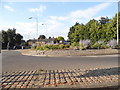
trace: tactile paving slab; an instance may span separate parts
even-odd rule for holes
[[[3,89],[6,88],[8,89],[13,88],[90,88],[99,87],[114,86],[118,86],[118,79],[120,67],[116,67],[112,68],[96,68],[87,70],[85,69],[72,69],[54,70],[42,70],[26,71],[8,72],[2,72],[2,76],[1,83]]]

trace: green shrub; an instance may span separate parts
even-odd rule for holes
[[[36,49],[36,50],[40,50],[39,49],[40,46],[37,46]]]
[[[101,47],[101,44],[100,43],[96,43],[92,45],[91,44],[91,48],[96,49]]]
[[[106,44],[106,43],[102,43],[100,47],[102,49],[110,48],[111,47]]]
[[[56,49],[60,49],[69,48],[69,45],[59,44],[61,45],[54,45],[53,44],[49,45],[37,46],[35,49],[35,47],[32,49],[36,50],[34,49],[39,50],[48,50],[52,49],[52,50]]]
[[[43,47],[44,46],[38,46],[37,45],[36,50],[44,50]]]
[[[71,46],[69,45],[64,45],[64,48],[69,48]]]
[[[72,48],[74,48],[78,49],[79,47],[79,43],[77,42],[73,42],[70,46],[70,48],[74,49]]]
[[[48,46],[49,49],[53,49],[54,44],[53,46],[53,44],[49,45]]]
[[[43,50],[49,50],[49,46],[48,45],[44,45],[43,47],[42,45]]]
[[[59,49],[64,49],[65,47],[65,45],[64,44],[60,44],[59,47]]]
[[[80,51],[81,50],[87,49],[86,48],[84,44],[80,44],[79,47]]]
[[[74,42],[70,45],[74,47],[75,46],[79,46],[79,43],[78,42]]]
[[[105,43],[96,43],[92,45],[91,44],[90,48],[97,49],[105,49],[110,47]]]
[[[53,49],[59,49],[59,45],[55,45],[54,44]]]
[[[120,49],[120,45],[116,45],[115,48],[116,49]]]
[[[32,46],[31,49],[34,50],[36,49],[36,46]]]

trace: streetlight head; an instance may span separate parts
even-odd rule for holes
[[[31,19],[32,19],[32,17],[28,18]]]

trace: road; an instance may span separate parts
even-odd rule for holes
[[[81,56],[73,57],[48,57],[38,56],[40,57],[36,56],[26,56],[21,54],[20,52],[16,51],[2,51],[2,71],[5,72],[22,71],[36,70],[41,69],[51,70],[58,69],[81,69],[98,68],[105,68],[114,67],[118,67],[118,56],[104,57],[79,57]]]

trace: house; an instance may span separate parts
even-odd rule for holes
[[[64,41],[62,42],[66,45],[71,45],[71,42],[69,41]]]
[[[57,38],[50,38],[48,39],[37,39],[39,40],[36,39],[28,40],[28,46],[34,46],[32,45],[41,46],[47,44],[47,45],[54,44],[58,44],[58,42]]]

